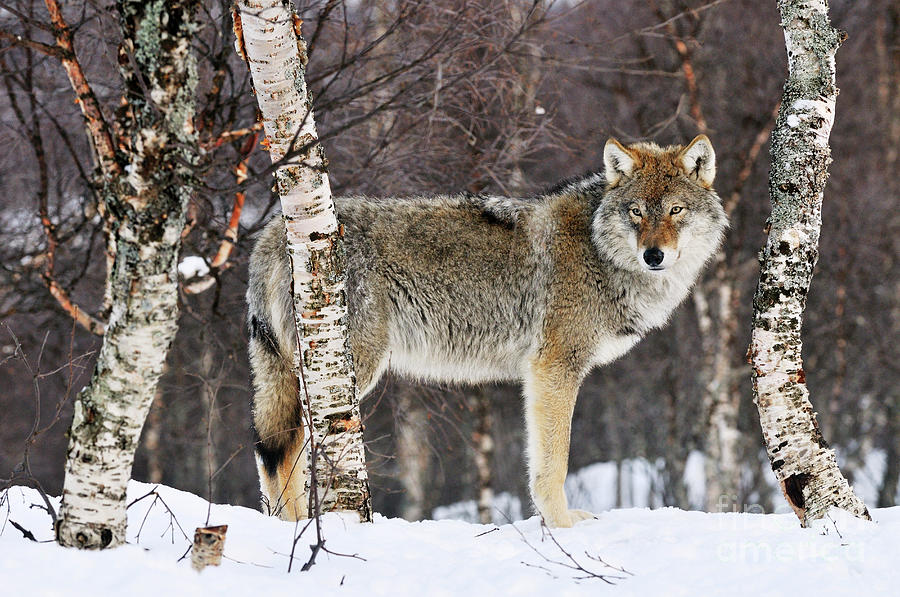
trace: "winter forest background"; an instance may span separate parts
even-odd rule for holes
[[[677,310],[669,326],[650,335],[619,361],[592,374],[581,389],[573,426],[570,471],[598,462],[616,463],[619,474],[608,477],[620,505],[643,504],[729,510],[754,504],[772,512],[782,498],[766,478],[768,468],[745,360],[758,251],[763,244],[767,202],[768,140],[787,67],[776,5],[748,0],[612,2],[559,2],[526,18],[531,3],[514,1],[297,2],[310,50],[308,78],[335,194],[404,195],[459,191],[527,195],[600,166],[606,138],[683,143],[702,131],[712,138],[718,161],[717,191],[733,210],[722,261],[711,266],[695,295]],[[850,34],[837,55],[838,100],[818,266],[806,312],[804,352],[808,382],[820,425],[851,482],[867,487],[871,507],[895,505],[900,474],[900,402],[895,344],[899,326],[897,256],[900,132],[900,7],[891,0],[831,1],[832,23]],[[101,339],[73,322],[48,289],[61,288],[84,310],[100,316],[105,270],[102,227],[89,181],[92,166],[79,110],[59,60],[16,46],[0,39],[0,185],[0,422],[0,479],[14,472],[27,449],[29,469],[51,495],[59,495],[73,396],[88,381]],[[247,259],[253,238],[275,209],[269,160],[253,130],[257,108],[246,67],[234,54],[229,2],[206,2],[196,37],[200,84],[195,122],[204,152],[195,171],[200,190],[192,204],[182,253],[214,262],[240,193],[245,193],[237,244],[204,291],[202,282],[182,285],[180,328],[142,437],[133,477],[188,490],[216,501],[256,507],[260,496],[252,449],[244,299]],[[429,517],[434,507],[477,497],[480,482],[527,501],[519,388],[513,386],[429,387],[387,376],[363,404],[374,508],[387,516]],[[119,29],[105,2],[66,2],[78,54],[106,109],[113,111],[123,90],[116,66]],[[740,471],[707,470],[709,488],[727,488],[729,474],[739,479],[735,497],[688,496],[684,468],[724,426],[735,428]],[[0,2],[0,29],[49,42],[48,33],[30,20],[46,21],[40,2]],[[651,470],[636,496],[630,489],[629,466],[637,462]],[[475,464],[481,454],[491,463],[489,479]],[[35,369],[30,371],[16,355],[17,342]]]

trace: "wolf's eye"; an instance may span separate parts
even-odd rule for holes
[[[675,206],[671,208],[670,213],[672,215],[680,213],[684,208],[681,206]]]
[[[638,208],[632,208],[630,211],[632,212],[630,213],[637,217],[641,217],[641,210]]]

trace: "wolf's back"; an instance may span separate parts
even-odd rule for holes
[[[514,200],[463,196],[401,199],[340,198],[336,200],[337,217],[343,226],[347,276],[348,324],[360,388],[365,389],[385,364],[379,362],[386,349],[391,367],[412,376],[442,381],[460,381],[460,370],[471,381],[519,378],[521,359],[535,341],[545,297],[548,258],[542,246],[546,223],[536,216],[534,203]],[[251,256],[248,295],[251,340],[264,348],[276,347],[283,358],[289,359],[295,343],[290,301],[290,271],[283,225],[277,216],[264,229]]]

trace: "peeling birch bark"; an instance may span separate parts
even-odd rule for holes
[[[345,270],[341,228],[337,224],[322,146],[318,142],[311,101],[305,83],[306,45],[299,32],[300,19],[281,0],[239,1],[238,5],[243,39],[237,42],[249,64],[273,163],[281,162],[275,173],[287,234],[288,251],[292,262],[294,312],[300,346],[294,356],[294,368],[307,392],[311,429],[321,510],[356,511],[364,522],[372,519],[358,398],[346,327]]]
[[[755,295],[751,343],[748,355],[752,368],[753,392],[771,465],[786,498],[805,527],[835,506],[862,518],[870,518],[865,505],[854,493],[836,465],[835,456],[820,433],[811,404],[801,358],[801,323],[812,274],[818,255],[822,199],[830,160],[829,137],[833,123],[836,95],[834,57],[843,35],[830,25],[826,0],[780,0],[778,4],[785,33],[789,70],[771,149],[773,160],[769,183],[772,205],[767,243],[760,257],[760,278]]]
[[[131,150],[116,157],[129,163],[120,169],[121,176],[107,175],[102,190],[105,213],[116,249],[108,278],[112,307],[102,347],[89,385],[76,398],[56,540],[62,545],[93,549],[117,546],[125,542],[126,516],[126,491],[140,434],[177,327],[177,264],[186,207],[191,193],[189,165],[195,160],[196,136],[192,127],[196,70],[190,44],[196,29],[193,18],[198,2],[119,0],[117,4],[124,40],[122,69],[125,76],[128,109],[119,112],[121,128],[131,134]]]
[[[95,163],[104,172],[118,171],[119,166],[115,158],[115,141],[104,119],[101,107],[92,89],[88,84],[80,63],[76,57],[71,29],[63,18],[62,11],[57,0],[44,0],[53,28],[54,39],[62,57],[61,61],[77,99],[77,102],[83,116]]]
[[[191,551],[191,557],[192,567],[199,572],[209,566],[219,566],[223,555],[228,525],[219,525],[221,526],[203,527],[198,527],[195,531],[194,539]]]

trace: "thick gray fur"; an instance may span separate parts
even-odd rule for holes
[[[707,260],[719,246],[727,222],[715,191],[680,164],[687,149],[641,145],[616,151],[614,167],[634,156],[639,165],[612,185],[597,173],[532,199],[465,196],[376,199],[352,196],[335,200],[338,217],[345,230],[350,341],[360,392],[368,393],[386,368],[416,379],[443,382],[525,381],[532,488],[539,509],[553,526],[568,526],[584,516],[573,510],[568,518],[558,468],[565,477],[570,418],[578,386],[588,370],[621,356],[649,330],[661,326],[686,295]],[[282,431],[299,426],[295,381],[289,367],[296,342],[291,309],[290,270],[283,223],[277,216],[263,230],[251,258],[248,299],[255,388],[254,422],[262,441],[258,447],[262,460],[284,458],[280,446],[289,444]],[[663,248],[666,258],[664,271],[649,271],[641,259],[644,242]],[[556,424],[564,439],[555,439],[547,429]],[[678,217],[668,214],[676,203],[683,208]],[[643,214],[636,220],[635,205]]]

